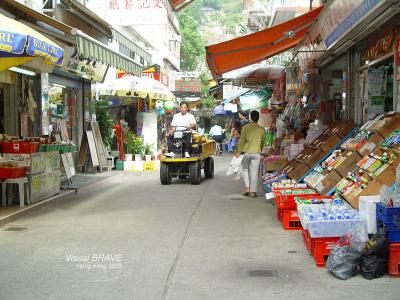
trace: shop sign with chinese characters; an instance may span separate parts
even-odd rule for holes
[[[362,54],[362,58],[361,56],[362,61],[364,64],[368,61],[370,62],[375,60],[393,51],[393,46],[395,38],[395,30],[393,29],[387,33],[380,37],[376,38],[375,37],[371,40],[368,43],[368,48]]]
[[[331,0],[320,14],[316,23],[307,35],[299,50],[302,51],[298,54],[300,61],[300,65],[302,69],[305,69],[312,61],[320,58],[323,54],[325,50],[330,48],[340,40],[348,32],[354,28],[371,13],[379,7],[384,1],[376,0]]]
[[[161,24],[167,23],[168,17],[168,9],[166,5],[170,5],[163,2],[166,0],[106,0],[107,5],[105,12],[107,21],[112,24],[122,26],[142,25],[149,24],[154,24],[155,20]]]

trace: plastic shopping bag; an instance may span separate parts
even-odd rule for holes
[[[228,168],[226,175],[229,176],[233,176],[234,179],[239,179],[242,174],[242,161],[243,157],[242,155],[238,157],[239,158],[233,157]]]
[[[356,275],[357,275],[360,258],[361,254],[357,251],[350,248],[348,245],[344,246],[337,245],[333,248],[332,248],[326,264],[327,268],[334,276],[343,280],[346,280]]]

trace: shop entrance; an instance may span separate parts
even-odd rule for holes
[[[68,132],[69,137],[73,143],[78,144],[77,114],[77,90],[72,88],[67,87],[55,84],[51,84],[49,91],[49,105],[50,109],[51,123],[53,126],[59,124],[56,122],[60,119],[64,119],[66,121]]]
[[[348,108],[346,104],[347,104],[347,61],[346,57],[341,57],[331,64],[326,67],[322,70],[322,74],[323,86],[328,88],[322,89],[323,93],[323,97],[322,97],[325,101],[325,112],[324,122],[328,124],[338,120],[343,120],[345,117],[345,112]]]

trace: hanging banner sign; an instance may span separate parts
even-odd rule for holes
[[[0,51],[4,51],[10,53],[18,54],[22,54],[24,51],[25,46],[27,41],[27,36],[22,34],[19,34],[2,30],[0,30]]]
[[[327,36],[325,40],[325,44],[326,48],[330,47],[344,35],[347,31],[351,29],[361,21],[365,17],[382,1],[380,0],[364,0],[341,21],[337,25],[335,29]],[[351,2],[353,1],[348,1]]]
[[[317,22],[307,34],[301,47],[298,56],[300,60],[300,66],[302,70],[307,69],[308,65],[322,56],[325,50],[331,47],[342,38],[345,34],[356,26],[381,5],[386,2],[382,0],[331,0],[326,6],[319,16]]]

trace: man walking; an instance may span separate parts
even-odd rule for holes
[[[245,190],[244,195],[246,196],[257,197],[258,177],[259,165],[261,156],[260,155],[264,145],[266,137],[265,136],[265,129],[261,126],[257,124],[259,119],[259,112],[253,110],[250,114],[250,123],[242,128],[241,135],[238,148],[238,152],[236,154],[236,158],[243,154],[242,166],[243,168],[243,174],[245,185]]]

